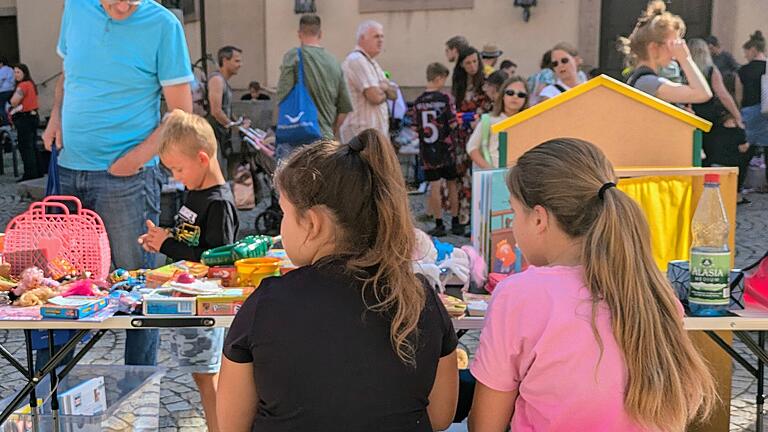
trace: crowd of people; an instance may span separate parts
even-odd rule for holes
[[[390,103],[403,95],[376,60],[384,46],[384,25],[371,20],[359,24],[351,52],[340,62],[322,47],[321,19],[307,14],[299,19],[298,45],[284,54],[276,99],[281,105],[301,80],[314,104],[319,141],[277,141],[278,168],[274,177],[282,211],[281,242],[298,270],[264,281],[238,313],[229,332],[180,329],[174,333],[174,353],[181,368],[195,376],[210,431],[387,430],[429,431],[448,428],[455,415],[458,398],[457,338],[450,319],[434,290],[413,272],[416,237],[405,182],[390,135]],[[548,141],[526,152],[507,173],[515,239],[532,269],[507,279],[496,288],[471,372],[478,381],[469,421],[473,431],[534,430],[681,430],[693,420],[707,418],[717,400],[714,379],[684,330],[682,308],[651,256],[649,227],[638,205],[616,187],[616,174],[601,150],[588,142],[566,138]],[[43,140],[46,147],[57,148],[62,193],[78,197],[104,219],[115,268],[151,268],[157,251],[176,259],[198,259],[203,250],[232,242],[238,235],[237,214],[226,178],[233,95],[229,82],[242,65],[242,50],[229,44],[218,51],[219,70],[208,79],[208,118],[192,114],[192,73],[183,28],[169,11],[152,1],[92,0],[65,3],[57,51],[64,63]],[[425,65],[426,88],[409,111],[418,134],[424,179],[430,183],[429,211],[434,220],[433,236],[446,235],[442,203],[447,200],[453,234],[467,233],[473,169],[500,168],[499,138],[489,126],[586,82],[577,48],[561,42],[543,54],[540,70],[527,79],[516,73],[518,66],[491,43],[478,50],[460,35],[445,42],[445,55],[453,70],[438,62]],[[708,165],[743,164],[754,146],[768,147],[768,121],[760,112],[760,80],[766,69],[766,42],[759,30],[743,45],[749,63],[740,67],[713,39],[684,41],[685,23],[660,1],[652,1],[622,45],[631,69],[626,82],[643,92],[693,111],[715,124],[703,143]],[[32,159],[38,121],[36,88],[26,65],[14,65],[10,81],[7,62],[0,58],[0,101],[9,102],[28,179],[41,173]],[[196,227],[196,244],[175,241],[158,223],[161,179],[160,162],[189,189],[176,221]],[[158,333],[154,330],[130,330],[126,339],[125,364],[156,364]],[[248,97],[264,100],[259,82],[250,83]],[[167,120],[160,117],[161,94],[168,108]]]

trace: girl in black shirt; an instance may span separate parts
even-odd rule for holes
[[[280,232],[289,258],[300,267],[281,278],[265,279],[236,316],[226,340],[217,401],[221,428],[230,431],[372,431],[425,432],[449,427],[457,403],[458,377],[455,348],[458,343],[449,317],[433,290],[418,280],[412,270],[411,255],[416,241],[404,181],[391,144],[376,130],[368,128],[346,145],[324,140],[297,150],[277,171],[275,178],[284,215]]]

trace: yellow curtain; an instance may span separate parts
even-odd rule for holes
[[[691,237],[691,222],[693,210],[691,205],[693,189],[692,184],[693,177],[688,176],[647,176],[649,177],[622,178],[617,186],[636,201],[645,213],[651,231],[653,255],[657,264],[662,271],[666,271],[668,262],[672,260],[688,260]]]

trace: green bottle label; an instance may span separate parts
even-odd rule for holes
[[[730,264],[730,252],[704,253],[692,252],[690,260],[690,288],[689,301],[693,303],[709,305],[725,305],[729,304],[730,291],[729,286]]]

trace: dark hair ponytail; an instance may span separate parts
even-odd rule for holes
[[[390,340],[396,354],[406,364],[415,365],[416,340],[418,320],[425,303],[425,291],[412,270],[411,256],[415,245],[415,236],[405,184],[397,157],[389,140],[373,128],[362,132],[347,144],[324,140],[298,150],[279,166],[275,175],[275,182],[279,191],[301,212],[316,206],[323,206],[330,211],[338,225],[339,234],[335,252],[352,256],[347,266],[352,273],[363,278],[366,290],[371,290],[376,303],[367,305],[370,310],[385,313],[391,317]]]

